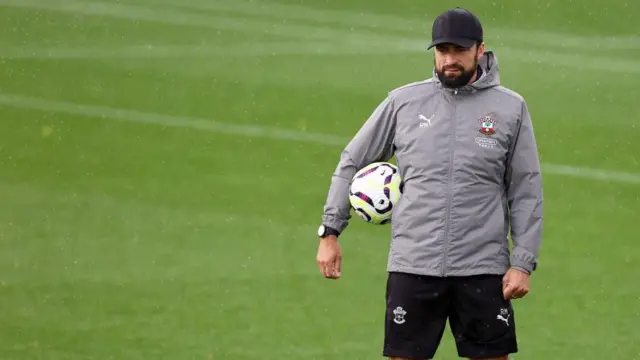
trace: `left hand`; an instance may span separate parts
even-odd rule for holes
[[[528,293],[530,289],[530,283],[529,279],[530,275],[518,269],[512,268],[511,267],[503,277],[503,295],[505,300],[515,299],[524,297]]]

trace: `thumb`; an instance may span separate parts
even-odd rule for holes
[[[503,276],[502,281],[503,285],[503,289],[510,281],[509,281],[511,277],[511,273],[509,272],[508,272]]]
[[[506,300],[510,299],[513,295],[515,287],[512,284],[508,283],[505,283],[504,287],[503,285],[503,296],[505,300]]]
[[[503,291],[508,287],[512,281],[511,280],[511,272],[508,272],[503,276],[502,281],[502,285]]]

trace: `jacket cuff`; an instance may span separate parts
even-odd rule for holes
[[[520,269],[530,274],[537,269],[537,261],[534,255],[526,251],[520,249],[514,248],[511,258],[511,267]]]
[[[322,219],[322,224],[326,226],[336,230],[340,233],[344,231],[347,226],[348,222],[345,220],[338,219],[332,216],[325,215]]]
[[[532,272],[527,269],[519,266],[513,266],[512,264],[511,268],[514,269],[516,269],[530,275],[531,273]]]

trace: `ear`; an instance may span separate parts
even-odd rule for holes
[[[484,55],[485,47],[485,43],[483,42],[477,46],[477,59],[475,60],[479,61],[482,56]]]

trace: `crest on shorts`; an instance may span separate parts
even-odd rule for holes
[[[485,116],[478,120],[481,124],[480,133],[484,134],[485,135],[493,135],[495,132],[495,128],[497,123],[495,119],[493,119],[489,114]]]
[[[402,324],[406,322],[405,315],[408,313],[400,306],[397,307],[397,308],[393,310],[394,318],[394,322],[397,324]]]

